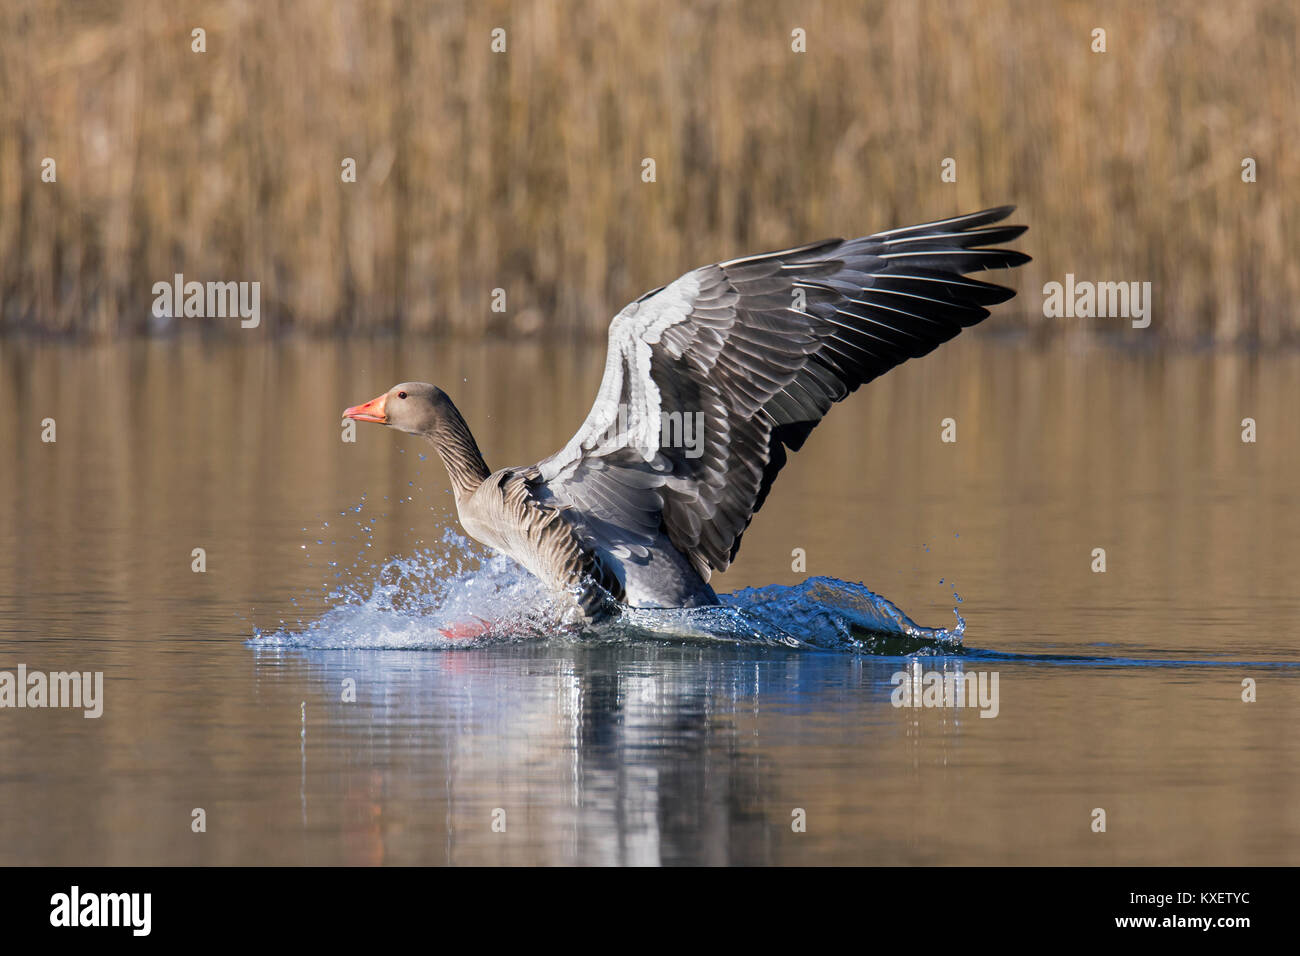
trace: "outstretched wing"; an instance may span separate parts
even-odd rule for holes
[[[710,569],[725,570],[737,553],[743,533],[764,500],[789,451],[798,450],[828,409],[863,384],[910,358],[922,356],[990,314],[985,307],[1013,297],[1013,290],[964,277],[967,273],[1022,264],[1030,258],[1017,251],[987,247],[1017,239],[1027,227],[995,225],[1014,209],[1009,206],[850,240],[835,239],[699,268],[627,306],[611,321],[606,369],[596,401],[581,428],[561,451],[539,464],[540,492],[584,513],[587,536],[630,556],[644,555],[661,529],[707,580]]]

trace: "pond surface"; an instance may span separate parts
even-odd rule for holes
[[[190,340],[96,346],[0,341],[0,671],[103,671],[103,716],[88,720],[76,709],[0,709],[0,864],[540,864],[777,863],[1300,864],[1300,651],[1300,355],[1141,354],[964,337],[868,386],[835,410],[783,473],[731,570],[713,583],[750,610],[826,588],[860,583],[921,624],[962,635],[913,658],[849,629],[839,650],[560,632],[445,647],[426,623],[429,601],[463,610],[537,600],[515,568],[460,540],[441,462],[414,438],[363,425],[344,443],[338,413],[402,380],[432,379],[457,400],[492,467],[532,462],[560,448],[587,413],[604,361],[599,345],[302,340],[264,346]],[[920,705],[941,677],[996,696],[978,705],[894,706],[906,688]],[[796,638],[844,630],[833,606],[779,619]],[[1255,419],[1258,441],[1242,442],[1242,419]],[[195,808],[203,808],[207,832],[191,832]],[[958,440],[940,441],[949,417]],[[58,440],[40,440],[48,417]]]

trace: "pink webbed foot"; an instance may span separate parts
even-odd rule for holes
[[[467,621],[454,622],[439,628],[439,632],[446,638],[454,640],[466,640],[482,636],[490,630],[492,623],[480,618]]]

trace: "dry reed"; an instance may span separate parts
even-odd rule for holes
[[[597,334],[625,301],[697,264],[830,235],[856,234],[996,203],[1017,202],[1035,262],[1013,278],[1023,296],[999,324],[1094,330],[1123,328],[1103,321],[1069,323],[1041,318],[1042,284],[1070,272],[1084,279],[1152,281],[1160,340],[1278,343],[1300,333],[1297,197],[1298,7],[1282,2],[1054,4],[1027,2],[404,2],[7,0],[0,8],[0,329],[109,335],[149,329],[153,282],[172,278],[260,281],[265,333],[290,327],[324,331],[408,329],[471,334]],[[490,30],[507,28],[508,53],[490,51]],[[1107,53],[1089,51],[1092,28],[1107,29]],[[1241,182],[1242,158],[1258,160],[1258,183]],[[944,157],[957,159],[957,183],[939,181]],[[58,183],[41,182],[42,158],[56,159]],[[356,158],[357,183],[340,182],[343,158]],[[791,52],[793,28],[807,30],[807,54]],[[207,52],[191,52],[192,28],[206,29]],[[656,160],[657,182],[642,182],[642,158]],[[237,330],[239,322],[195,319],[179,322]],[[490,310],[494,288],[506,290],[506,313]]]

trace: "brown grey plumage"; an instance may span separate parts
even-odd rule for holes
[[[462,524],[472,537],[513,557],[554,589],[571,594],[587,614],[598,613],[603,599],[640,606],[675,607],[717,603],[708,578],[734,561],[744,532],[764,501],[778,472],[835,402],[907,359],[923,355],[990,314],[986,307],[1013,297],[1012,290],[965,277],[968,272],[1021,265],[1030,258],[1017,251],[989,247],[1017,239],[1026,227],[997,225],[1012,210],[1010,206],[845,241],[836,239],[699,268],[629,304],[611,322],[605,375],[588,418],[563,450],[535,465],[490,474],[462,417],[442,391],[425,383],[406,383],[344,415],[430,437],[448,467]],[[690,423],[704,427],[692,437]]]

